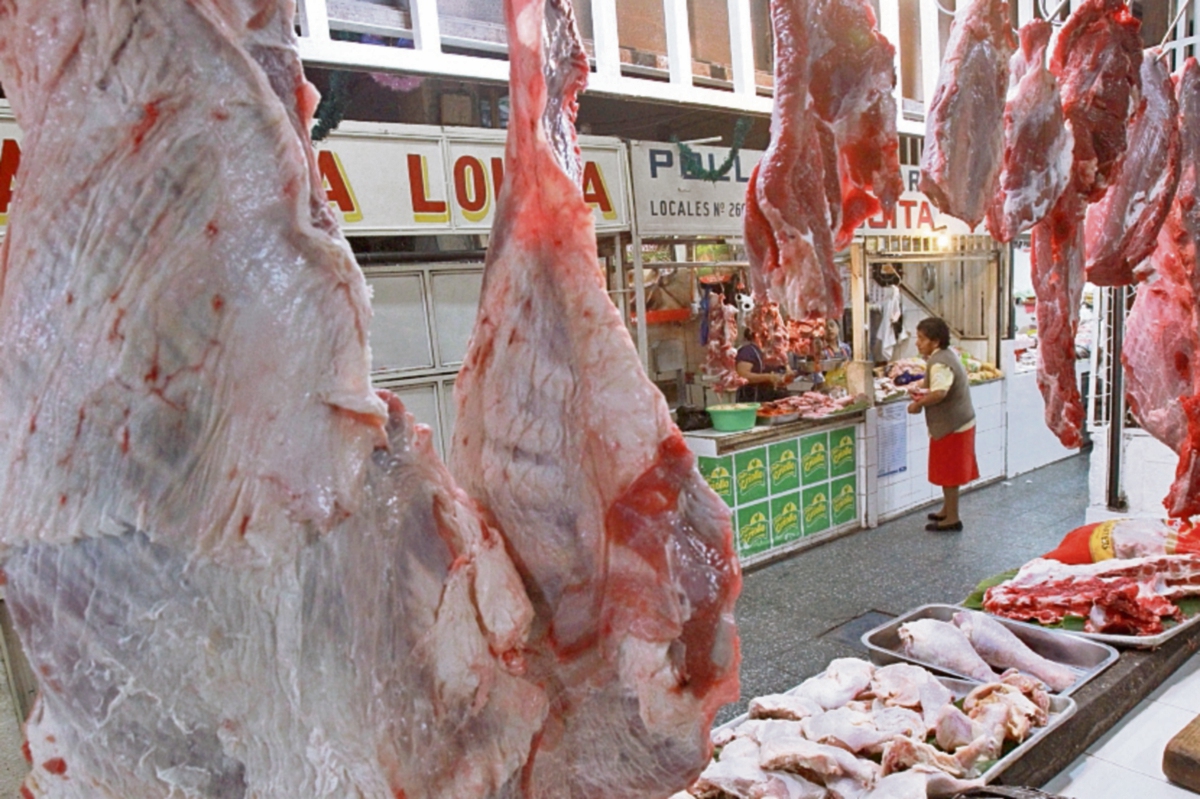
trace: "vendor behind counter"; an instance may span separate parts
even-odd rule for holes
[[[737,402],[769,402],[788,396],[787,385],[794,379],[794,374],[784,365],[769,368],[765,362],[762,349],[754,342],[751,332],[748,328],[744,332],[746,343],[737,351],[736,364],[738,375],[747,380],[747,384],[738,389],[736,398]]]

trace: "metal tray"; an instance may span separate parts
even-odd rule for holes
[[[1050,694],[1049,718],[1046,725],[1038,728],[1023,742],[981,774],[979,779],[982,784],[992,783],[1005,771],[1055,729],[1072,717],[1078,708],[1075,702],[1070,696]],[[938,677],[939,681],[952,691],[955,700],[961,699],[981,683],[969,680],[962,680],[946,677]],[[749,714],[745,713],[713,729],[711,734],[715,739],[719,733],[735,728],[748,719]],[[800,686],[796,686],[784,693],[794,693]]]
[[[798,421],[800,417],[800,411],[790,413],[771,415],[757,415],[757,422],[762,425],[778,425]]]
[[[1063,631],[1053,628],[1039,627],[1044,630],[1064,633],[1069,635],[1112,646],[1139,649],[1155,649],[1175,636],[1197,625],[1200,621],[1200,613],[1158,634],[1142,636],[1084,632],[1080,631]],[[1003,621],[1002,617],[992,616]]]
[[[1077,676],[1076,682],[1060,693],[1067,696],[1118,660],[1119,653],[1107,644],[1083,639],[1072,633],[992,616],[992,618],[1005,626],[1036,653],[1071,669]],[[914,663],[936,673],[941,673],[964,679],[968,677],[941,666],[923,661],[904,654],[898,632],[900,625],[910,621],[927,618],[950,623],[954,614],[966,610],[956,605],[931,604],[919,607],[863,634],[862,641],[869,651],[872,661],[881,665],[898,662]]]

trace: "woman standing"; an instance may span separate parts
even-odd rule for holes
[[[908,413],[915,414],[924,410],[931,439],[928,470],[930,482],[943,488],[943,501],[942,509],[930,514],[926,529],[933,531],[961,531],[963,527],[959,514],[959,495],[961,486],[980,477],[975,454],[975,418],[967,374],[958,357],[949,349],[950,333],[948,325],[941,318],[929,317],[917,324],[916,347],[927,363],[926,376],[921,388],[913,390],[913,399],[908,408]]]

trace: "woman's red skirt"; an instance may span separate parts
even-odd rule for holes
[[[979,477],[979,471],[975,453],[975,429],[973,425],[969,430],[949,434],[939,439],[930,440],[928,478],[930,483],[940,486],[959,486],[964,485]]]

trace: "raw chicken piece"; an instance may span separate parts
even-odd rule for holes
[[[954,704],[948,703],[942,707],[938,714],[935,731],[935,735],[938,746],[949,753],[978,739],[984,732],[982,726],[968,716]]]
[[[1037,381],[1045,403],[1044,416],[1047,424],[1066,448],[1081,447],[1085,413],[1077,379],[1075,342],[1084,282],[1083,201],[1075,190],[1067,190],[1060,198],[1048,216],[1032,228],[1031,241],[1032,280],[1037,298],[1038,358]]]
[[[858,226],[881,210],[891,213],[904,187],[899,166],[899,142],[896,127],[894,48],[878,30],[873,7],[864,0],[812,0],[809,10],[809,35],[810,93],[813,109],[818,117],[830,126],[837,147],[832,171],[826,158],[826,180],[833,178],[835,186],[839,184],[837,211],[831,214],[831,226],[836,236],[833,247],[840,250],[849,245]]]
[[[824,672],[805,681],[790,693],[797,697],[811,699],[825,709],[834,709],[845,705],[861,693],[871,684],[874,668],[870,663],[856,658],[842,658],[832,660]]]
[[[1050,709],[1050,697],[1043,682],[1031,676],[1023,674],[1016,669],[1010,668],[1001,675],[1001,682],[1013,686],[1019,690],[1036,705],[1048,713]]]
[[[504,546],[433,454],[429,429],[414,425],[396,398],[369,387],[368,289],[328,208],[307,133],[315,99],[295,49],[293,3],[269,0],[91,0],[21,0],[0,5],[0,76],[26,138],[2,261],[0,447],[6,602],[39,681],[40,697],[26,727],[33,768],[20,794],[59,799],[161,799],[165,797],[246,797],[478,799],[514,788],[548,706],[542,689],[519,675],[533,610]]]
[[[1048,720],[1047,712],[1024,695],[1019,688],[1003,683],[989,683],[973,689],[964,700],[963,709],[971,718],[978,718],[993,704],[1004,707],[1007,715],[1006,726],[1007,737],[1017,742],[1024,741],[1033,726],[1044,726]]]
[[[741,737],[747,737],[758,742],[757,734],[765,720],[758,719],[749,719],[733,727],[727,727],[713,731],[711,736],[714,747],[722,747],[727,745],[735,739]]]
[[[996,674],[972,647],[970,641],[962,630],[952,624],[931,619],[919,619],[902,624],[898,630],[905,654],[916,659],[944,668],[952,672],[985,682],[997,680]]]
[[[1071,177],[1074,139],[1063,112],[1056,77],[1045,67],[1046,51],[1052,31],[1051,24],[1038,18],[1024,24],[1019,33],[1021,47],[1010,60],[1010,82],[1004,114],[1004,151],[1003,166],[998,182],[998,191],[986,214],[989,233],[1000,242],[1008,242],[1045,217],[1068,185]]]
[[[825,712],[803,720],[801,729],[808,740],[840,746],[852,752],[873,754],[881,752],[887,742],[898,736],[924,738],[926,731],[925,722],[919,714],[905,708],[883,707],[873,711],[853,709],[848,706]]]
[[[877,699],[887,705],[909,708],[920,708],[928,730],[933,730],[941,707],[952,701],[953,693],[927,670],[911,664],[897,663],[877,669],[872,680],[871,689]]]
[[[746,196],[745,238],[755,292],[769,292],[793,319],[841,317],[844,302],[840,273],[833,260],[834,252],[822,152],[809,96],[809,54],[807,22],[810,0],[771,0],[771,10],[775,42],[775,92],[770,144],[750,177]]]
[[[892,740],[883,750],[881,772],[883,776],[907,769],[919,763],[931,766],[952,776],[961,777],[967,773],[953,756],[921,741],[901,737]]]
[[[934,767],[919,762],[909,770],[913,773],[919,773],[925,777],[927,794],[929,799],[942,799],[948,797],[953,797],[959,794],[981,786],[983,782],[979,778],[967,780],[954,777]]]
[[[1142,61],[1140,76],[1144,100],[1130,119],[1128,130],[1128,146],[1124,156],[1112,171],[1109,188],[1100,200],[1088,208],[1085,221],[1086,275],[1088,281],[1097,285],[1125,285],[1134,282],[1134,269],[1153,253],[1160,229],[1171,207],[1180,173],[1180,137],[1177,100],[1166,60],[1158,50],[1146,50]]]
[[[801,729],[805,738],[812,741],[839,746],[852,752],[859,753],[879,746],[886,740],[890,739],[891,735],[881,735],[869,713],[842,707],[803,720]]]
[[[927,795],[925,775],[912,771],[904,771],[883,776],[869,792],[864,795],[864,799],[926,799]]]
[[[659,391],[645,376],[635,349],[597,270],[592,214],[579,189],[580,158],[574,132],[575,99],[587,76],[587,59],[567,0],[511,0],[506,5],[509,32],[512,107],[503,187],[498,203],[475,330],[456,384],[457,415],[450,469],[504,536],[533,601],[537,618],[526,658],[527,675],[550,694],[553,721],[542,730],[523,776],[524,797],[661,797],[690,784],[710,758],[709,725],[719,706],[737,697],[738,644],[731,610],[741,582],[726,507],[701,477]]]
[[[998,669],[1015,668],[1041,680],[1053,691],[1057,692],[1065,690],[1076,682],[1077,676],[1070,668],[1038,655],[1005,626],[983,613],[964,611],[955,613],[953,621],[967,636],[973,648],[988,664]]]
[[[1140,287],[1127,323],[1122,355],[1126,384],[1126,396],[1133,413],[1145,430],[1180,454],[1175,481],[1164,503],[1170,516],[1184,520],[1200,514],[1200,367],[1195,358],[1200,349],[1200,269],[1197,265],[1196,242],[1200,232],[1200,71],[1194,59],[1187,59],[1177,79],[1177,96],[1180,109],[1181,173],[1175,201],[1162,229],[1152,259],[1155,278]]]
[[[824,708],[813,699],[789,694],[772,694],[754,698],[749,703],[748,714],[751,719],[767,719],[800,720],[824,712]]]
[[[1143,43],[1139,33],[1140,23],[1132,16],[1125,0],[1085,0],[1070,16],[1059,32],[1049,67],[1059,81],[1064,112],[1071,124],[1074,137],[1074,188],[1092,202],[1099,200],[1109,185],[1110,177],[1126,150],[1128,118],[1138,104]]]
[[[760,730],[760,764],[763,769],[796,772],[811,778],[815,774],[827,787],[833,779],[843,778],[851,780],[862,789],[869,788],[880,774],[878,765],[869,760],[861,759],[844,749],[807,740],[802,735],[801,728],[802,722],[769,721]]]
[[[751,787],[766,781],[767,775],[758,765],[758,743],[748,737],[736,737],[722,748],[719,757],[713,759],[687,791],[687,795],[698,797],[702,799],[720,799],[725,796],[746,797]]]
[[[1010,59],[1015,48],[1006,0],[970,0],[955,15],[934,95],[926,111],[926,132],[918,188],[944,213],[951,214],[974,228],[984,217],[996,193],[1004,152],[1004,116]]]

